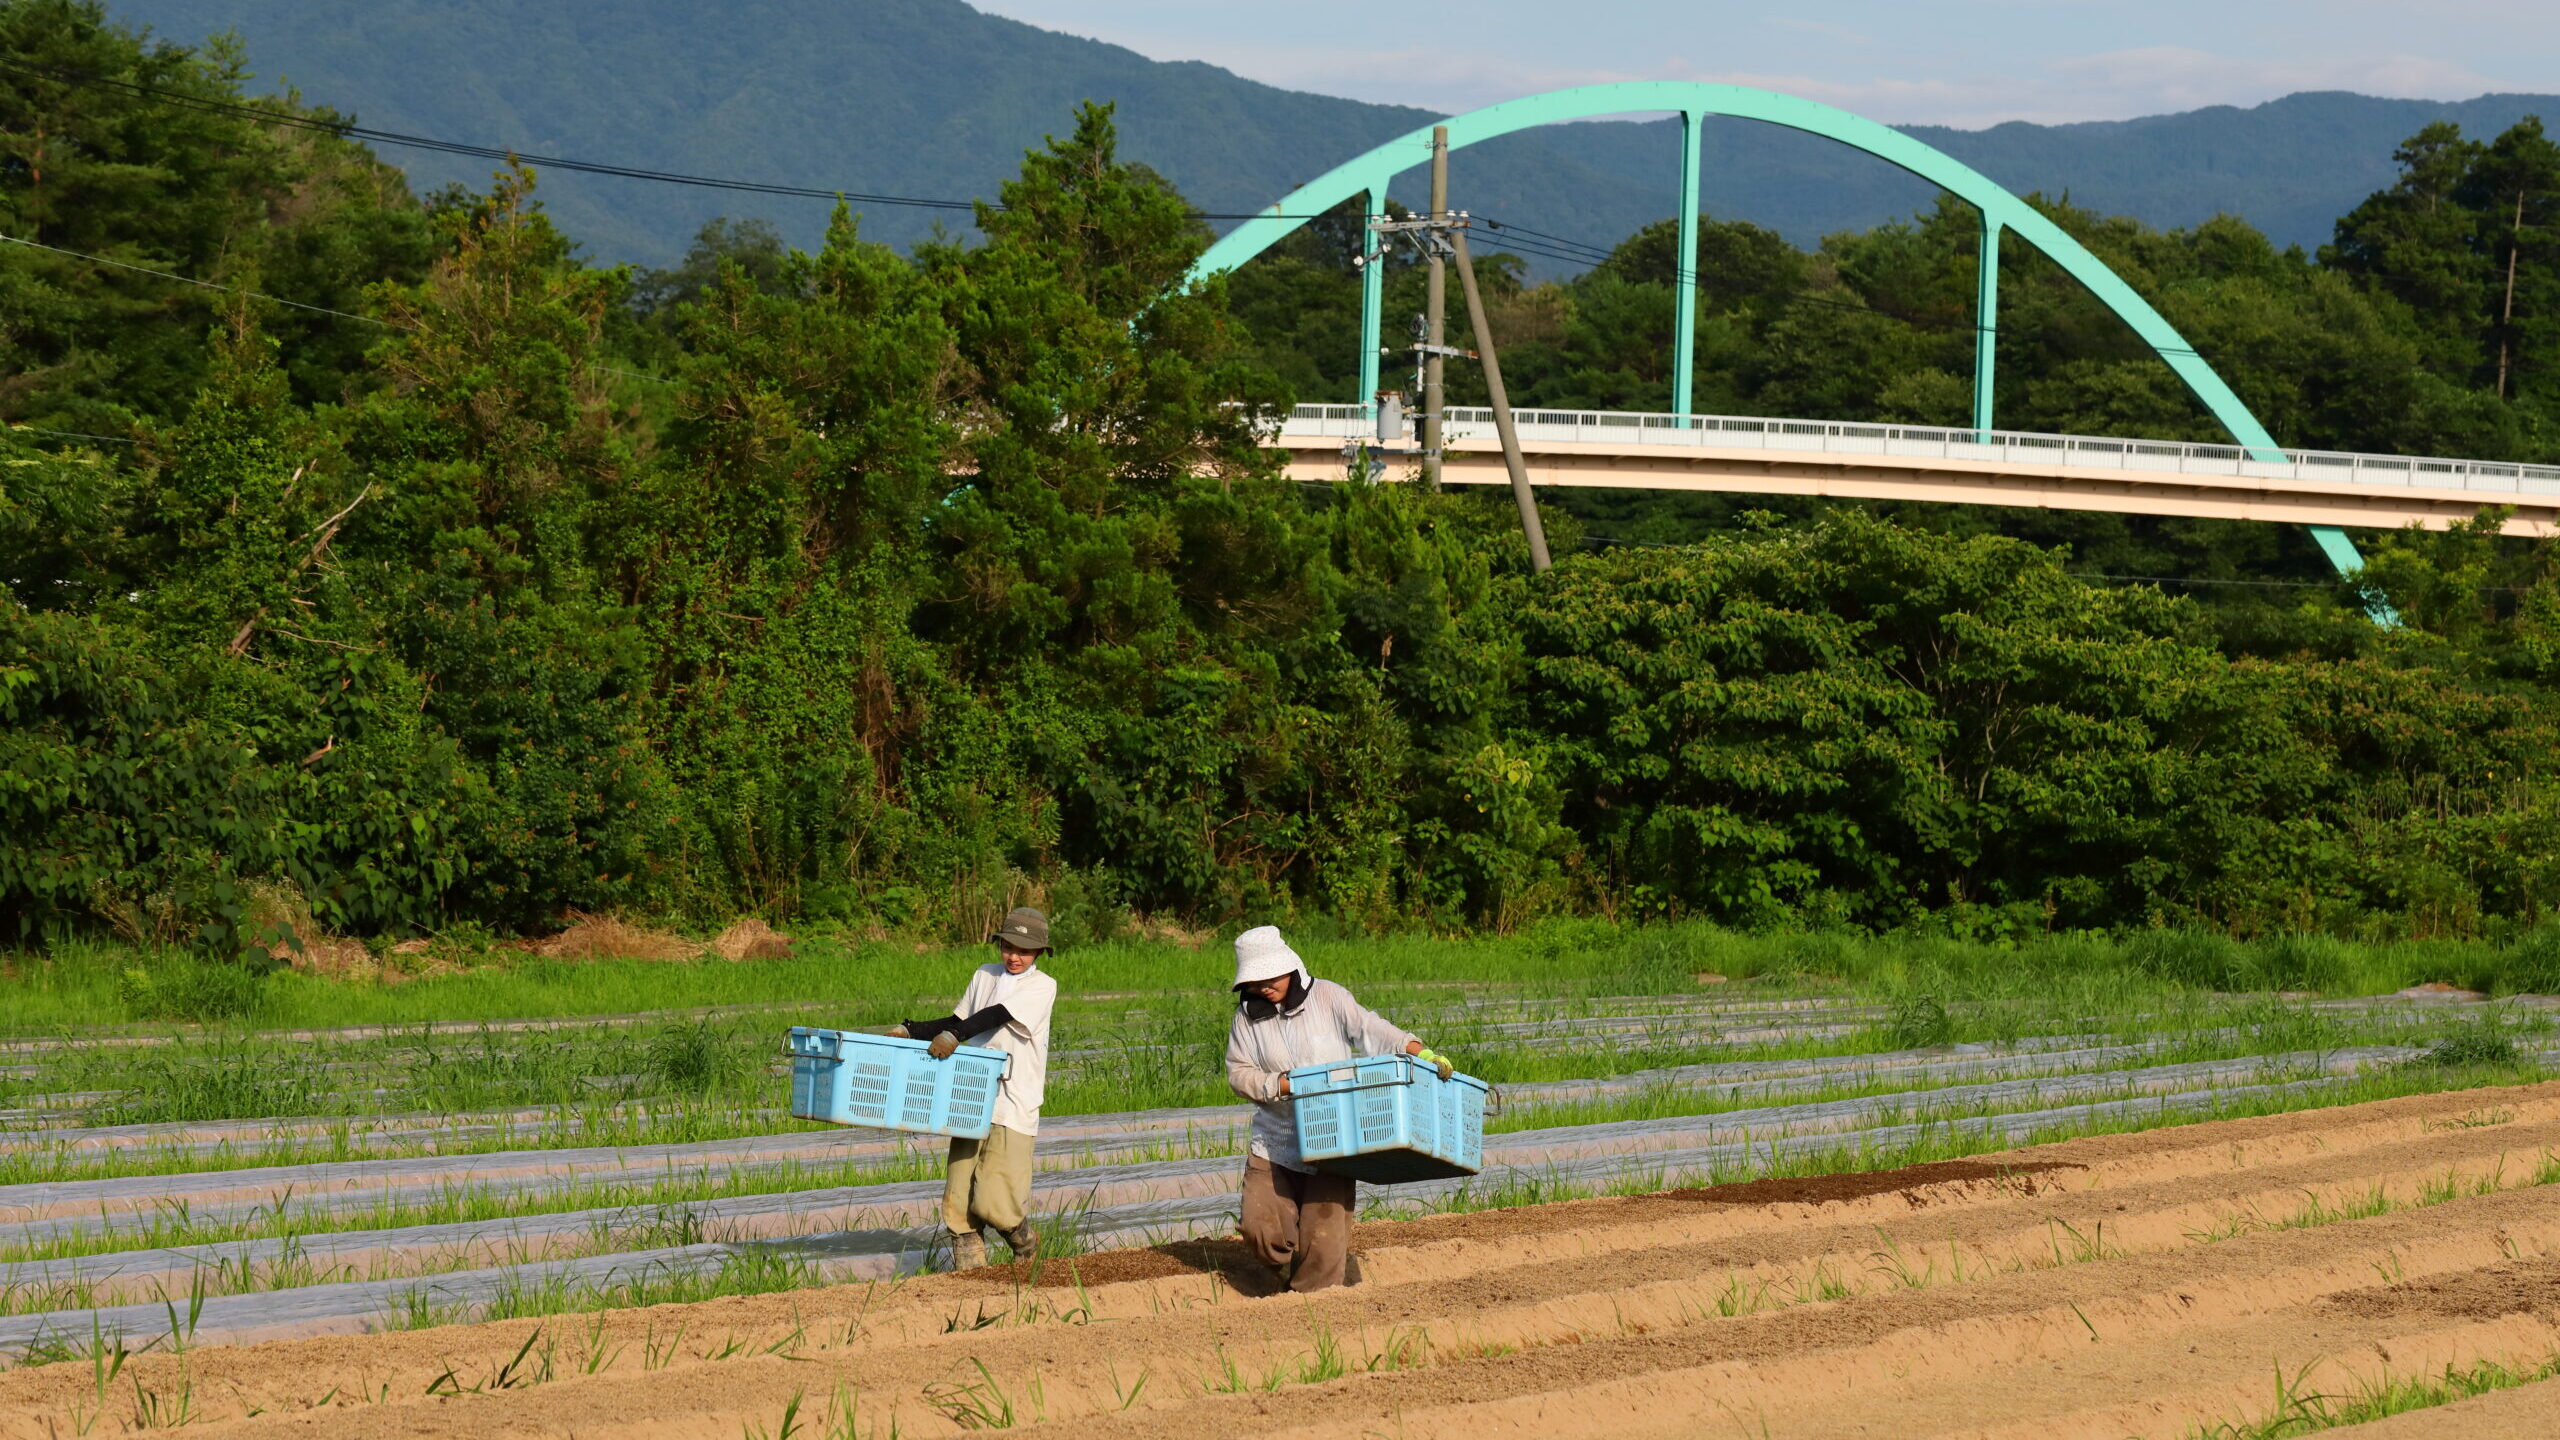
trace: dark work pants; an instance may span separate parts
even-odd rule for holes
[[[1296,1261],[1289,1288],[1301,1293],[1327,1289],[1344,1283],[1351,1218],[1356,1204],[1356,1182],[1346,1177],[1306,1173],[1275,1166],[1262,1156],[1250,1156],[1246,1166],[1241,1211],[1241,1229],[1258,1257],[1278,1271]]]

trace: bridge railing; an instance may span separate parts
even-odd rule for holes
[[[1513,416],[1523,442],[1634,444],[1729,449],[1754,449],[2229,476],[2322,483],[2435,488],[2525,494],[2560,494],[2560,466],[2290,449],[2283,461],[2260,461],[2236,445],[2077,436],[1951,427],[1633,412],[1520,409]],[[1374,419],[1357,405],[1300,405],[1282,427],[1287,436],[1357,439],[1373,434]],[[1492,439],[1494,431],[1490,409],[1451,406],[1446,429],[1451,439]]]

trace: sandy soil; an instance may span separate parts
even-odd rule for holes
[[[1229,1437],[1926,1436],[2069,1440],[2183,1436],[2201,1425],[2266,1417],[2279,1406],[2273,1378],[2326,1393],[2486,1359],[2525,1368],[2560,1352],[2560,1186],[2533,1183],[2560,1146],[2560,1083],[2104,1137],[1909,1171],[1692,1191],[1360,1226],[1356,1285],[1315,1297],[1279,1296],[1231,1241],[1099,1254],[1033,1274],[1006,1269],[610,1314],[142,1355],[103,1387],[85,1361],[0,1374],[0,1437],[119,1432],[188,1415],[201,1435],[740,1437],[794,1435],[927,1436],[1010,1424],[1082,1436]],[[2560,1427],[2560,1393],[2547,1385],[2350,1433],[2386,1436],[2550,1434]]]

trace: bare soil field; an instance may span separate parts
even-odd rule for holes
[[[2391,1384],[2489,1363],[2538,1374],[2560,1348],[2560,1081],[2104,1136],[1926,1166],[1364,1224],[1355,1235],[1357,1284],[1312,1298],[1278,1294],[1232,1241],[1201,1240],[1024,1265],[643,1309],[69,1361],[0,1373],[0,1438],[109,1433],[182,1423],[201,1436],[889,1437],[1007,1428],[1142,1440],[1245,1437],[2008,1437],[2068,1440],[2276,1434],[2259,1426]],[[2560,1382],[2544,1381],[2334,1432],[2376,1438],[2560,1434]]]

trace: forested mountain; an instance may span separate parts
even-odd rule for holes
[[[679,264],[637,274],[588,262],[528,174],[418,199],[398,171],[289,103],[244,94],[226,56],[145,43],[86,0],[0,0],[0,298],[0,936],[38,945],[101,932],[266,965],[281,913],[383,941],[425,929],[530,930],[580,911],[798,917],[890,934],[981,935],[1006,903],[1038,895],[1080,939],[1145,915],[1508,928],[1548,915],[1704,915],[1737,925],[1902,927],[1996,938],[2054,929],[2194,924],[2240,932],[2511,936],[2560,912],[2560,550],[2474,527],[2357,537],[2372,563],[2352,582],[2322,572],[2290,527],[2006,510],[1547,497],[1554,568],[1533,573],[1508,496],[1288,482],[1253,427],[1298,394],[1339,392],[1356,312],[1351,217],[1326,218],[1229,279],[1179,283],[1211,237],[1186,194],[1125,156],[1108,106],[1062,108],[959,241],[887,248],[842,214],[803,248],[751,220],[703,227]],[[2549,460],[2560,453],[2560,144],[2527,124],[2402,135],[2315,256],[2231,218],[2171,231],[2048,201],[2046,211],[2162,309],[2283,442]],[[1972,341],[1974,225],[1953,205],[1808,246],[1735,220],[1709,224],[1698,311],[1702,400],[1721,408],[1944,422],[1962,417]],[[1573,405],[1661,404],[1673,311],[1670,220],[1654,215],[1562,282],[1487,253],[1478,267],[1521,396]],[[2193,433],[2203,423],[2164,365],[2048,263],[2003,268],[2002,422],[2135,435]],[[1410,310],[1417,277],[1398,260],[1389,302]]]
[[[1079,100],[1117,100],[1127,155],[1164,173],[1196,204],[1215,212],[1252,211],[1332,165],[1436,117],[1420,111],[1275,89],[1200,63],[1158,63],[1124,49],[981,14],[958,0],[738,0],[714,6],[663,0],[371,0],[351,6],[296,0],[117,0],[112,13],[186,44],[236,28],[259,89],[290,82],[305,98],[381,128],[692,173],[919,197],[986,197]],[[2306,93],[2244,110],[2227,107],[2120,122],[1960,131],[1921,125],[1910,130],[2018,192],[2036,190],[2166,229],[2232,212],[2284,244],[2321,244],[2331,221],[2388,180],[2390,147],[2434,119],[2493,134],[2528,113],[2560,114],[2560,96],[2489,96],[2454,104]],[[1452,168],[1467,207],[1602,245],[1675,208],[1678,136],[1665,124],[1601,123],[1530,132],[1460,153]],[[1713,122],[1705,144],[1706,208],[1806,243],[1926,209],[1932,188],[1829,142],[1744,122]],[[824,202],[771,200],[564,174],[545,178],[545,204],[597,258],[668,265],[707,219],[765,217],[796,244],[815,244],[828,210]],[[390,153],[425,192],[449,181],[485,186],[487,164],[416,151]],[[871,206],[865,233],[902,247],[966,216]]]

